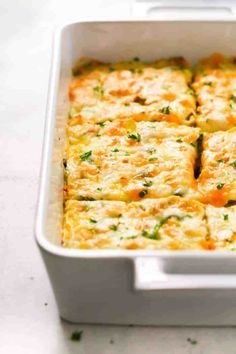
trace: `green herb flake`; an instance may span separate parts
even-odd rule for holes
[[[116,225],[111,225],[110,228],[112,231],[117,231],[118,230],[118,226]]]
[[[151,181],[144,181],[143,186],[148,187],[152,186],[153,182]]]
[[[197,340],[189,338],[187,338],[187,340],[190,344],[195,345],[197,344]]]
[[[94,92],[96,92],[102,95],[104,94],[104,89],[100,86],[97,86],[93,87]]]
[[[114,152],[119,152],[119,149],[117,148],[115,148],[110,151]]]
[[[187,89],[186,93],[193,96],[196,96],[196,94],[194,90],[190,88],[188,89]]]
[[[129,139],[136,140],[138,142],[142,141],[141,140],[141,137],[139,133],[130,133],[127,135]]]
[[[165,106],[167,107],[162,107],[159,111],[164,114],[169,115],[172,110],[170,106]]]
[[[83,331],[76,331],[72,333],[70,339],[73,341],[77,341],[77,342],[81,341],[82,337]]]
[[[94,219],[90,219],[88,220],[92,223],[96,223],[98,222]]]
[[[130,103],[126,103],[128,102],[124,103],[124,106],[128,107],[129,105],[130,107]]]
[[[143,198],[148,194],[148,190],[145,189],[139,192],[139,197],[141,198]]]
[[[101,127],[105,127],[106,123],[104,122],[99,122],[95,124],[99,125]]]
[[[156,161],[157,159],[157,157],[152,157],[147,160],[151,162],[153,161]]]
[[[139,60],[140,62],[140,58],[138,57],[134,57],[133,60],[134,61],[138,62]]]
[[[100,187],[97,188],[98,191],[102,191],[102,188]]]
[[[236,103],[236,95],[235,97],[232,93],[230,96],[230,100],[231,100]]]
[[[217,163],[220,163],[218,164],[223,163],[224,163],[224,160],[223,159],[219,159],[218,161],[217,159]]]
[[[109,68],[109,72],[112,72],[116,69],[114,67],[110,66]]]
[[[223,214],[224,221],[228,221],[229,219],[229,215],[227,214]]]
[[[209,81],[207,82],[202,83],[207,86],[212,86],[212,82]]]
[[[92,153],[92,151],[88,151],[80,155],[81,160],[85,161],[86,160],[90,157],[91,157]]]
[[[85,201],[95,201],[96,199],[92,197],[82,196],[77,197],[80,199],[78,200]]]
[[[181,143],[184,141],[180,138],[176,140],[176,142]]]
[[[217,189],[220,190],[224,187],[225,184],[224,183],[220,183],[217,185]]]
[[[236,168],[236,159],[234,162],[230,164],[235,170]]]

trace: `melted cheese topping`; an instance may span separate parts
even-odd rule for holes
[[[156,250],[167,249],[236,250],[236,206],[224,207],[236,201],[236,62],[234,58],[225,58],[218,53],[201,61],[198,65],[192,86],[193,90],[189,88],[192,78],[191,70],[184,59],[180,58],[161,60],[151,64],[143,64],[137,58],[130,62],[114,64],[104,64],[94,60],[82,60],[74,71],[74,77],[69,90],[69,95],[71,104],[67,129],[67,143],[64,162],[65,170],[65,212],[62,242],[64,247],[87,249],[137,249]],[[198,105],[196,110],[196,97]]]
[[[66,203],[64,225],[64,230],[62,238],[63,246],[67,247],[87,249],[115,249],[119,248],[128,249],[145,249],[149,250],[162,249],[204,249],[207,236],[207,230],[204,218],[205,213],[204,206],[197,202],[178,197],[171,197],[163,199],[149,199],[139,202],[128,203],[113,201],[97,201],[93,202],[68,200]]]
[[[226,132],[222,131],[205,135],[203,140],[202,169],[199,179],[199,188],[201,193],[205,195],[204,202],[219,206],[224,206],[229,201],[236,201],[236,127]]]
[[[191,125],[194,121],[193,114],[196,106],[195,99],[189,87],[192,75],[185,60],[181,58],[174,58],[176,59],[163,60],[150,64],[144,64],[135,58],[133,61],[116,64],[104,64],[94,61],[84,62],[83,65],[79,64],[74,78],[70,87],[69,93],[71,104],[71,108],[70,115],[73,117],[78,115],[83,122],[98,122],[120,118],[131,118],[137,121],[142,120],[150,120],[174,122],[181,124]]]
[[[236,58],[224,58],[222,55],[216,54],[211,57],[202,61],[197,68],[197,73],[194,79],[193,88],[196,91],[198,106],[196,118],[197,124],[201,129],[208,132],[212,132],[220,130],[227,130],[235,126],[236,126]]]
[[[173,195],[179,195],[191,198],[198,198],[197,186],[194,176],[194,170],[196,155],[196,150],[194,146],[199,136],[199,129],[167,123],[149,122],[136,122],[132,120],[117,120],[113,122],[107,122],[101,125],[69,125],[68,129],[69,141],[67,152],[67,198],[82,200],[122,200],[126,201],[139,200],[143,198],[156,198]]]

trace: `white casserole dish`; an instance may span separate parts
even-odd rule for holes
[[[125,250],[97,251],[65,249],[60,246],[60,233],[62,225],[63,209],[63,167],[62,162],[68,106],[67,91],[71,76],[71,69],[80,56],[87,56],[106,61],[115,61],[126,60],[138,55],[143,61],[150,61],[160,57],[183,56],[193,62],[216,51],[229,55],[236,53],[236,22],[231,19],[222,18],[218,20],[200,20],[196,18],[191,20],[158,20],[79,22],[67,25],[58,30],[55,37],[48,101],[41,179],[36,227],[36,239],[39,246],[51,280],[61,317],[73,322],[131,324],[182,325],[236,325],[236,254],[232,252],[174,251],[129,251]]]

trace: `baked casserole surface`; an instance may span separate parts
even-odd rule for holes
[[[236,171],[236,58],[226,58],[219,54],[214,54],[209,58],[201,60],[195,67],[191,67],[184,58],[173,58],[144,64],[137,58],[125,63],[106,64],[93,60],[82,59],[73,70],[73,78],[69,88],[70,109],[66,131],[67,135],[64,163],[65,180],[64,193],[65,204],[62,243],[63,247],[86,249],[99,249],[194,250],[234,250],[236,234]]]

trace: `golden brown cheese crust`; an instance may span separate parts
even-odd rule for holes
[[[217,206],[224,206],[230,201],[236,201],[236,127],[226,132],[222,131],[214,133],[205,134],[203,139],[202,170],[199,179],[199,190],[205,197],[204,202]]]
[[[121,200],[126,201],[139,200],[145,198],[156,198],[174,195],[179,195],[194,199],[198,199],[197,185],[194,176],[194,171],[196,156],[196,150],[195,146],[200,134],[199,129],[173,124],[153,122],[136,122],[132,120],[117,120],[113,122],[108,121],[101,125],[86,124],[82,125],[68,125],[68,132],[69,142],[66,155],[67,161],[67,198],[81,200]]]
[[[197,109],[196,120],[198,125],[203,131],[210,132],[221,130],[227,130],[235,126],[236,126],[236,58],[225,58],[219,54],[214,54],[209,58],[202,61],[198,66],[196,75],[192,87],[196,91],[197,101],[199,105]]]
[[[144,64],[136,58],[133,61],[115,64],[105,64],[94,61],[83,62],[77,67],[75,76],[70,87],[69,94],[71,105],[70,115],[79,117],[84,122],[98,122],[120,118],[131,118],[137,121],[143,120],[177,122],[175,123],[190,125],[194,123],[193,114],[196,106],[194,97],[192,91],[189,87],[192,76],[192,74],[185,60],[181,58],[176,58],[168,60],[161,60],[151,64]]]
[[[163,199],[149,199],[139,202],[134,202],[128,203],[116,201],[94,201],[96,202],[68,200],[66,203],[64,225],[64,230],[62,238],[63,246],[72,248],[91,249],[127,249],[131,250],[140,249],[153,250],[170,249],[174,250],[178,249],[205,249],[207,244],[207,229],[205,219],[205,210],[203,205],[196,201],[193,201],[178,197],[172,197]]]

